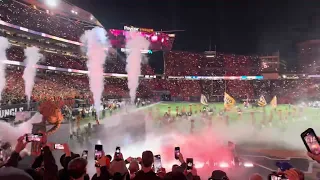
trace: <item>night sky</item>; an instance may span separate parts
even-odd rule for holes
[[[70,2],[92,13],[102,24],[106,29],[113,28],[123,28],[124,25],[132,25],[138,27],[152,28],[156,30],[186,30],[177,34],[173,50],[182,50],[199,52],[209,50],[210,38],[213,46],[217,45],[217,51],[222,52],[247,55],[254,54],[258,55],[269,54],[273,52],[280,51],[281,59],[286,60],[289,66],[295,66],[296,56],[296,52],[295,43],[305,40],[320,38],[320,1],[316,0],[200,0],[196,1],[186,0],[108,0],[67,0]]]

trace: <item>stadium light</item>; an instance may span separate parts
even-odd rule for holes
[[[45,0],[45,4],[50,7],[57,7],[59,3],[59,0]]]
[[[151,37],[151,41],[154,42],[158,40],[158,36],[155,35]]]

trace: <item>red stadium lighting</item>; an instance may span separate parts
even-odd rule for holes
[[[151,37],[151,41],[155,42],[156,41],[158,40],[158,36],[155,35]]]

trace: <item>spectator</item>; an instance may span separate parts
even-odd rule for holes
[[[67,179],[65,180],[69,179],[70,175],[68,173],[68,165],[71,160],[77,158],[81,156],[78,154],[74,154],[74,153],[70,151],[68,144],[64,144],[64,151],[65,155],[64,153],[60,158],[61,167],[62,165],[63,169],[59,170],[59,171],[58,175],[60,180],[63,179]]]
[[[33,178],[28,174],[24,171],[20,169],[18,169],[14,167],[3,167],[5,168],[0,168],[0,179],[3,180],[33,180]]]
[[[164,176],[163,180],[187,180],[187,177],[181,172],[175,172],[173,171],[168,173]]]
[[[158,180],[160,179],[152,169],[152,165],[154,161],[154,157],[152,152],[150,151],[144,151],[142,154],[142,169],[136,173],[136,177],[135,175],[134,180]]]
[[[126,169],[126,164],[124,160],[123,161],[123,157],[122,153],[115,153],[113,160],[110,165],[110,171],[111,175],[118,179],[130,179],[130,177],[127,167]]]
[[[259,174],[256,173],[252,175],[249,180],[263,180],[263,177]]]
[[[70,177],[70,180],[83,180],[85,179],[87,162],[85,159],[79,157],[70,161],[68,165],[68,173]]]
[[[210,176],[209,180],[229,180],[229,178],[228,178],[226,173],[223,171],[219,170],[215,170],[214,172],[213,170],[211,177]]]

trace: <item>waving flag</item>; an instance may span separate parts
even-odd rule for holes
[[[260,96],[260,97],[257,103],[259,105],[257,106],[263,107],[267,105],[267,103],[264,97],[265,96]]]
[[[208,106],[208,102],[206,96],[202,94],[201,95],[200,103],[203,105]]]
[[[271,101],[270,100],[270,105],[274,108],[278,107],[277,106],[277,98],[275,95]]]
[[[230,108],[234,107],[235,103],[236,103],[235,99],[230,96],[230,95],[225,92],[224,95],[224,107],[227,109],[232,109]]]

